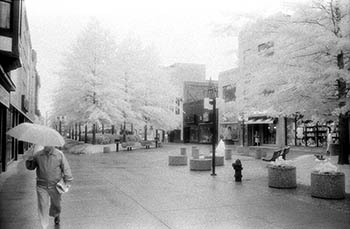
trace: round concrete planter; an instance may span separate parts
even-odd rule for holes
[[[190,159],[190,170],[197,171],[206,171],[211,170],[212,159]]]
[[[175,156],[170,155],[168,158],[168,165],[170,166],[174,166],[187,165],[188,158],[186,157],[188,156],[182,155],[173,155]]]
[[[269,187],[276,188],[296,188],[296,167],[292,166],[283,166],[285,167],[279,166],[268,166],[268,183]]]
[[[225,160],[231,160],[232,158],[232,149],[225,149]]]
[[[311,196],[320,198],[329,199],[344,199],[345,197],[345,174],[341,172],[333,173],[324,173],[312,172],[311,175]]]
[[[224,164],[224,156],[215,156],[215,166],[223,166]],[[210,159],[211,161],[212,157],[213,156],[207,156],[203,157],[206,159]]]

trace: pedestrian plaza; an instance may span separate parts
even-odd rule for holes
[[[72,169],[74,180],[70,191],[63,196],[60,228],[201,228],[345,228],[350,228],[350,206],[349,189],[347,185],[346,198],[341,200],[329,200],[311,197],[310,188],[306,179],[308,170],[297,167],[297,189],[277,189],[268,187],[267,170],[267,162],[247,156],[240,155],[233,151],[232,159],[224,161],[224,166],[216,166],[216,176],[212,176],[210,171],[191,171],[189,165],[169,166],[168,161],[170,155],[180,155],[180,147],[186,147],[190,159],[191,144],[166,144],[160,148],[138,149],[130,151],[122,150],[118,152],[82,154],[66,154]],[[22,159],[12,164],[8,174],[0,178],[0,228],[8,229],[33,228],[39,228],[39,222],[37,214],[35,184],[35,172],[26,170]],[[240,159],[243,167],[242,174],[242,182],[235,182],[232,164],[236,159]],[[307,160],[314,160],[313,155],[298,155],[291,151],[287,158],[295,160],[302,156]],[[197,145],[200,154],[209,154],[211,145]],[[306,167],[306,163],[302,164],[302,159],[299,164]],[[50,225],[54,229],[53,218]],[[349,168],[344,167],[345,172]]]

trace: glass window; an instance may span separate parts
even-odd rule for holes
[[[0,28],[6,29],[10,29],[10,25],[11,11],[11,1],[6,1],[0,0]]]
[[[236,97],[235,92],[236,94],[236,87],[232,85],[228,85],[223,87],[223,97],[225,102],[234,101],[235,101]]]

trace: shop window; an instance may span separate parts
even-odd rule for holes
[[[327,145],[327,132],[330,131],[332,132],[334,143],[337,139],[336,135],[338,131],[334,130],[330,126],[322,124],[316,124],[309,120],[303,122],[301,121],[297,122],[297,126],[295,136],[296,134],[296,145],[300,146],[315,147],[323,147]]]
[[[10,29],[11,15],[11,2],[13,1],[7,0],[0,0],[0,28],[3,29]]]

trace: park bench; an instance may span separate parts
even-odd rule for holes
[[[128,151],[131,151],[133,146],[135,145],[135,142],[129,141],[125,142],[122,142],[121,145],[123,148],[127,148]]]
[[[326,159],[323,154],[314,154],[315,157],[319,160],[325,160]]]
[[[280,155],[281,157],[282,151],[282,149],[278,149],[280,150],[275,150],[271,158],[270,159],[266,158],[262,158],[263,161],[269,161],[267,162],[275,161]]]
[[[289,152],[290,151],[290,147],[288,146],[289,147],[285,147],[283,150],[282,155],[281,153],[282,159],[286,160],[286,156]]]
[[[152,141],[146,140],[140,140],[141,147],[142,146],[146,147],[146,149],[149,149],[152,144]]]
[[[286,160],[286,156],[289,152],[290,151],[290,147],[288,146],[289,147],[285,147],[282,149],[275,150],[271,158],[270,159],[266,158],[262,158],[263,161],[270,161],[268,162],[274,161],[279,157],[280,157],[281,155],[282,159]]]

